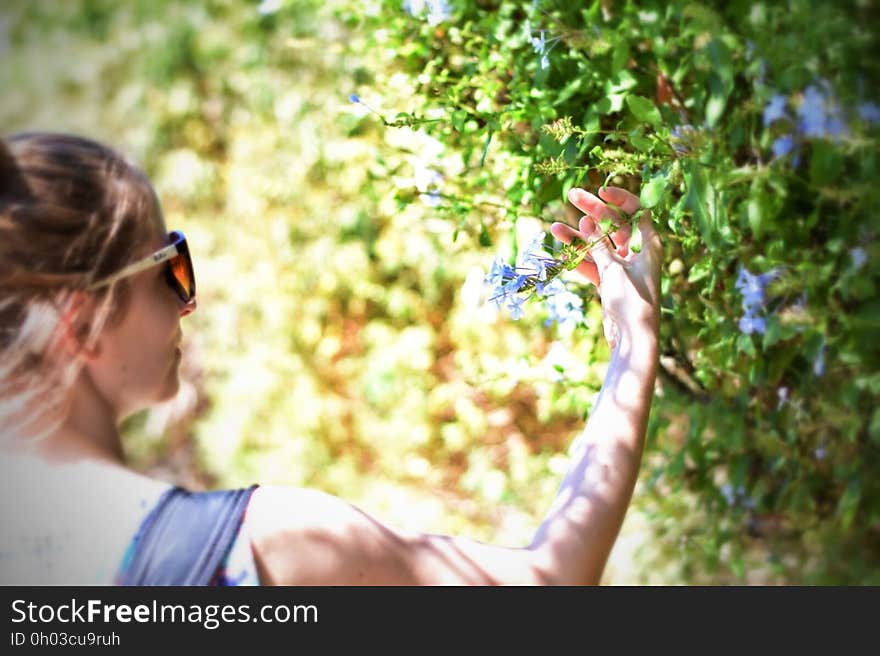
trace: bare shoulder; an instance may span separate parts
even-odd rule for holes
[[[540,571],[531,552],[523,548],[509,548],[484,544],[469,539],[401,531],[340,498],[312,489],[265,486],[255,491],[247,511],[246,524],[261,581],[267,584],[296,585],[331,585],[502,584],[541,583]]]
[[[409,538],[387,526],[339,498],[313,489],[264,486],[256,489],[248,506],[246,522],[261,580],[267,583],[295,585],[323,585],[371,583],[378,570],[385,569],[391,559],[388,548],[405,549]]]

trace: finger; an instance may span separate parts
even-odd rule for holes
[[[592,244],[590,253],[597,267],[601,281],[604,272],[607,268],[615,263],[622,264],[626,262],[611,247],[611,243],[595,223],[587,215],[580,220],[580,232],[587,237],[588,243]]]
[[[612,236],[614,242],[617,247],[617,251],[618,255],[625,257],[629,254],[629,242],[632,235],[632,225],[626,222],[620,229],[615,232]]]
[[[616,187],[603,187],[599,189],[598,194],[601,199],[618,207],[627,214],[631,215],[639,209],[640,205],[640,199],[635,195],[624,189]]]
[[[597,266],[594,262],[585,260],[577,266],[575,270],[586,278],[598,288],[600,283],[600,278]]]
[[[574,187],[568,193],[568,200],[576,207],[586,214],[590,215],[596,222],[606,219],[610,219],[615,220],[619,218],[618,212],[607,205],[595,195],[582,189]]]
[[[579,232],[570,226],[566,224],[558,222],[554,222],[550,227],[550,231],[554,238],[565,244],[570,244],[576,239],[583,239]]]
[[[643,243],[648,244],[656,252],[662,251],[662,244],[659,235],[654,226],[650,210],[644,210],[639,221],[639,229],[642,234]]]
[[[570,244],[575,240],[586,241],[586,238],[579,232],[566,224],[557,222],[552,224],[550,230],[552,235],[561,242],[566,244]],[[584,259],[575,270],[589,280],[598,287],[599,281],[598,269],[591,259]]]

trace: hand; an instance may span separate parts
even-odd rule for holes
[[[623,340],[637,339],[647,335],[656,336],[659,329],[660,299],[660,270],[662,249],[659,237],[653,226],[649,209],[642,212],[638,226],[642,239],[642,248],[638,254],[628,249],[632,230],[629,222],[620,223],[621,216],[617,210],[605,204],[612,204],[630,216],[639,210],[639,198],[622,188],[606,187],[599,190],[599,197],[579,188],[571,189],[568,196],[571,203],[586,214],[581,218],[577,230],[564,223],[553,223],[550,231],[556,239],[568,245],[577,239],[594,244],[590,251],[591,258],[585,260],[577,267],[578,271],[597,286],[602,301],[604,334],[612,350]],[[614,247],[598,225],[601,220],[610,218],[614,225],[610,234]]]

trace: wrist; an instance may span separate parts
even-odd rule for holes
[[[612,352],[612,360],[641,368],[655,365],[659,356],[659,339],[657,331],[648,326],[641,326],[635,328],[629,327],[620,331],[619,338]]]

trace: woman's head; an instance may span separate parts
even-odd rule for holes
[[[190,311],[165,283],[163,267],[152,267],[104,286],[94,285],[168,243],[157,197],[145,175],[114,151],[87,139],[60,134],[30,133],[15,135],[0,141],[0,423],[2,436],[45,434],[64,419],[69,392],[77,379],[83,374],[120,416],[173,395],[177,388],[176,362],[169,363],[179,341],[179,318]]]

